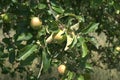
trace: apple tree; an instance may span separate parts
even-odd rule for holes
[[[112,37],[109,41],[113,39],[113,35],[119,35],[118,24],[117,20],[119,21],[120,9],[118,5],[117,0],[112,0],[108,1],[102,0],[95,1],[97,0],[1,0],[0,3],[0,26],[2,31],[3,37],[1,40],[0,45],[0,66],[3,74],[9,73],[12,74],[16,74],[16,72],[23,73],[21,72],[26,72],[27,74],[27,80],[37,80],[41,79],[41,76],[46,75],[53,68],[59,72],[57,72],[58,76],[53,78],[55,80],[59,79],[64,80],[89,80],[90,78],[89,72],[91,72],[92,68],[91,64],[88,61],[91,55],[90,53],[91,53],[92,48],[97,49],[99,48],[96,38],[88,34],[95,32],[99,34],[100,32],[104,32],[104,30],[108,37],[108,38]],[[114,21],[115,17],[117,17],[116,21]],[[116,11],[112,13],[112,10]],[[110,26],[108,30],[108,25],[110,25]],[[113,25],[118,27],[112,27]],[[31,68],[34,66],[36,68]],[[37,71],[33,70],[37,69]]]

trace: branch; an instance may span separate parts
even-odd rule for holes
[[[54,11],[53,10],[50,3],[50,0],[47,0],[47,3],[49,8],[51,12],[51,13],[55,19],[56,21],[57,19],[57,18]]]
[[[37,77],[38,80],[40,77],[43,66],[43,60],[41,64],[41,65],[38,76]]]

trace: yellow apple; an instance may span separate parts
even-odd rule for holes
[[[66,70],[66,66],[64,64],[60,64],[62,65],[58,66],[58,71],[60,74],[64,74]]]
[[[65,41],[66,39],[65,30],[59,30],[59,31],[54,37],[54,41],[58,43],[61,43]]]
[[[33,29],[36,30],[40,29],[42,24],[42,21],[37,17],[32,17],[30,24]]]

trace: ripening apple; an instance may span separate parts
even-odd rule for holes
[[[65,41],[66,39],[65,30],[59,30],[59,31],[54,37],[54,41],[58,43],[61,43]]]
[[[1,14],[1,19],[2,17],[3,21],[8,22],[6,23],[10,22],[10,15],[5,13],[3,14]]]
[[[58,71],[60,74],[64,74],[66,70],[66,66],[64,64],[60,64],[62,65],[58,66]]]
[[[39,18],[40,17],[32,17],[31,20],[30,24],[33,29],[36,30],[40,29],[41,28],[42,22]]]
[[[120,51],[120,46],[117,46],[116,49],[118,51]]]

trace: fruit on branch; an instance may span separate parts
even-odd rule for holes
[[[61,43],[65,41],[66,39],[65,30],[59,30],[59,31],[54,37],[54,41],[58,43]]]
[[[42,22],[39,18],[40,17],[32,17],[31,20],[30,24],[33,29],[36,30],[40,29],[41,28]]]
[[[0,15],[4,22],[9,23],[11,20],[10,14],[5,13]]]
[[[66,70],[66,66],[64,64],[60,64],[62,65],[58,66],[58,71],[60,74],[64,74]]]

